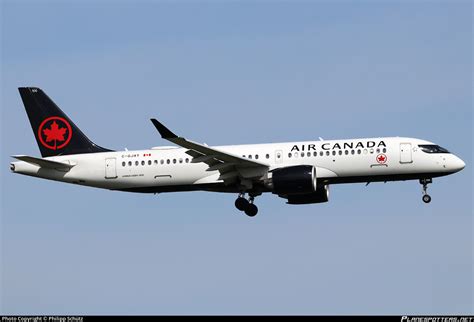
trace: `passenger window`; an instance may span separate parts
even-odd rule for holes
[[[292,152],[288,153],[288,158],[291,158],[292,157],[292,153],[290,153]]]
[[[138,166],[139,165],[139,161],[137,161],[139,160],[135,161],[135,165]]]
[[[154,160],[154,164],[157,165],[158,165],[158,160]]]
[[[186,163],[189,163],[189,159],[187,157],[185,160]]]
[[[127,162],[122,162],[122,166],[125,167],[126,163]]]
[[[270,156],[268,155],[270,154],[266,154],[266,159],[269,159]]]
[[[364,154],[367,154],[368,152],[368,150],[366,149],[364,149]]]
[[[349,153],[349,151],[347,150],[345,150],[345,155],[348,155]]]
[[[164,165],[162,164],[164,164],[164,160],[162,158],[160,161],[160,164]]]
[[[380,149],[378,147],[376,150],[377,153],[380,153]]]
[[[170,159],[167,159],[166,163],[169,164],[170,164],[171,160],[170,162]]]
[[[173,159],[173,164],[176,164],[177,160],[175,159]]]
[[[332,152],[333,157],[334,156],[336,155],[336,151],[334,149]]]
[[[132,161],[129,161],[128,164],[130,166],[132,166]]]
[[[183,164],[183,159],[181,157],[179,160],[180,165],[182,162]]]
[[[313,153],[314,157],[317,157],[318,153],[316,151]]]
[[[304,157],[305,155],[305,153],[303,152],[301,152],[301,157]]]
[[[354,155],[355,154],[355,150],[351,150],[351,154]]]
[[[311,156],[311,152],[307,152],[307,157],[310,157]]]
[[[297,158],[299,154],[297,153],[299,152],[294,152],[294,157]]]
[[[148,160],[148,165],[151,165],[152,163],[152,161],[150,160]]]
[[[320,156],[323,156],[324,152],[322,151],[320,151]]]
[[[258,153],[256,156],[255,154],[255,159],[258,159],[259,158]]]
[[[142,167],[143,166],[145,165],[145,161],[143,159],[141,162]]]
[[[383,151],[384,154],[387,150],[386,149],[386,148],[383,148],[382,152]]]
[[[357,151],[357,154],[361,154],[361,150],[359,148]]]
[[[342,150],[339,150],[339,155],[342,155],[343,154]]]
[[[374,149],[370,149],[370,154],[373,154],[374,153]]]
[[[280,159],[281,158],[281,154],[279,153],[277,153],[277,159]]]
[[[248,158],[251,159],[252,159],[252,155],[249,155]]]

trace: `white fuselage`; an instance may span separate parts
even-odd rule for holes
[[[417,145],[433,143],[426,141],[412,138],[392,137],[345,140],[333,140],[264,144],[223,146],[215,148],[228,153],[267,164],[270,171],[277,168],[299,165],[311,165],[315,167],[318,184],[405,180],[438,177],[456,172],[464,168],[464,162],[452,153],[425,153]],[[80,154],[50,157],[43,159],[67,163],[74,165],[69,171],[43,168],[23,161],[13,162],[11,167],[13,172],[42,178],[100,188],[140,192],[164,192],[198,190],[207,190],[227,192],[237,192],[237,188],[227,186],[221,178],[218,170],[209,171],[209,166],[201,162],[193,162],[193,157],[187,154],[188,149],[175,147],[162,147],[149,150],[126,151]]]

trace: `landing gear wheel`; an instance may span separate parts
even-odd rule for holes
[[[253,217],[257,215],[258,211],[258,210],[257,206],[250,202],[245,210],[245,214],[249,216],[249,217]]]
[[[255,195],[253,194],[249,194],[249,196],[248,201],[245,197],[245,193],[241,192],[235,202],[235,205],[238,210],[243,211],[250,217],[252,217],[256,216],[258,212],[258,208],[257,207],[254,203]]]
[[[237,198],[235,202],[235,206],[238,210],[243,211],[248,207],[249,203],[246,198],[240,197],[238,198]]]
[[[427,194],[424,194],[422,198],[423,202],[428,203],[432,202],[431,201],[431,196]]]
[[[427,188],[428,184],[432,183],[432,179],[430,178],[428,179],[420,179],[420,184],[422,184],[422,191],[423,195],[422,199],[424,203],[430,203],[431,201],[431,195],[430,197],[427,193]]]

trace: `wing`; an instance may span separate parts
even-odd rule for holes
[[[151,119],[152,122],[162,137],[162,138],[174,143],[182,147],[189,149],[186,153],[193,157],[192,163],[197,163],[202,162],[208,165],[207,171],[219,171],[220,175],[218,180],[222,180],[227,184],[232,183],[239,179],[258,179],[265,175],[269,169],[269,165],[264,163],[246,159],[239,156],[197,143],[178,136],[172,132],[161,123],[155,119]]]

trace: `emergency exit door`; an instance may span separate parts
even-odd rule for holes
[[[105,178],[108,179],[112,179],[117,178],[116,165],[116,158],[109,158],[105,159]]]

